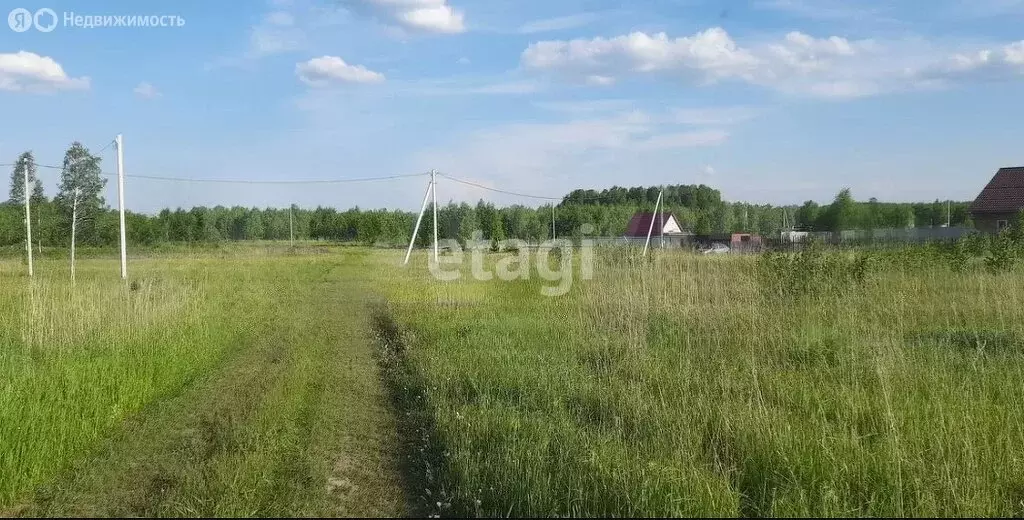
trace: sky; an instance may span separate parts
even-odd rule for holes
[[[124,135],[127,209],[146,212],[197,205],[316,206],[417,209],[428,177],[350,184],[225,184],[132,179],[132,175],[257,181],[342,179],[438,172],[501,190],[558,197],[575,188],[704,183],[720,189],[727,200],[780,204],[826,201],[848,186],[856,198],[892,201],[972,200],[999,167],[1024,164],[1024,0],[934,0],[926,5],[918,0],[264,0],[213,2],[203,0],[17,1],[5,10],[51,8],[60,20],[50,33],[0,26],[0,164],[32,149],[40,164],[60,164],[67,145],[77,140],[102,156],[104,171],[115,172],[114,135]],[[544,202],[455,183],[442,177],[437,188],[439,202],[488,200],[500,204]],[[166,26],[75,25],[76,16],[164,16]],[[50,196],[56,189],[57,170],[39,170]],[[116,203],[114,182],[108,183],[107,202]]]

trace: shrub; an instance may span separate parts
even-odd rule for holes
[[[985,264],[990,273],[996,274],[1011,271],[1017,259],[1017,247],[1010,232],[1005,230],[992,240],[989,254],[985,259]]]
[[[982,233],[973,233],[968,235],[963,239],[965,248],[969,255],[974,256],[984,256],[988,250],[989,246],[989,240],[988,236]]]
[[[962,239],[954,242],[950,248],[948,255],[949,263],[950,267],[953,272],[962,273],[968,270],[971,255],[968,248],[967,240]]]
[[[764,253],[759,259],[757,272],[762,294],[770,298],[797,298],[809,296],[833,295],[839,296],[854,288],[865,284],[874,268],[875,263],[872,256],[865,252],[856,253],[852,255],[844,252],[827,252],[818,244],[811,242],[801,252],[794,254],[775,252]]]

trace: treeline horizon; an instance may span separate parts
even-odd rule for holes
[[[165,242],[214,242],[228,240],[324,240],[396,244],[409,242],[418,213],[400,210],[352,208],[345,210],[319,206],[312,209],[293,206],[287,208],[224,206],[165,209],[155,214],[126,211],[126,236],[130,245],[153,245]],[[829,205],[808,201],[801,205],[756,204],[722,201],[720,191],[707,185],[665,185],[662,210],[674,214],[684,228],[701,235],[744,232],[776,237],[783,230],[825,231],[942,226],[969,226],[968,201],[905,203],[854,200],[850,190],[843,188]],[[30,152],[22,153],[12,171],[10,197],[0,204],[0,247],[25,243],[23,165],[28,164],[34,245],[63,246],[70,242],[72,220],[77,220],[77,243],[90,246],[115,245],[119,240],[119,215],[99,194],[105,180],[100,179],[99,159],[74,142],[67,157],[58,194],[50,199],[35,174],[35,164]],[[622,237],[634,212],[653,211],[661,187],[613,187],[602,190],[573,190],[554,206],[556,237],[580,238],[583,224],[595,227],[589,236]],[[438,206],[438,236],[466,241],[478,230],[486,240],[521,239],[535,243],[552,237],[552,204],[538,206],[514,205],[500,207],[482,200],[475,204],[450,202]],[[419,245],[427,245],[433,235],[432,208],[428,207],[418,238]],[[75,207],[73,194],[82,192],[83,187],[90,191]]]

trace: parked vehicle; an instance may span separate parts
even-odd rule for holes
[[[714,243],[711,248],[702,251],[703,254],[722,254],[729,253],[730,249],[727,245],[720,243]]]

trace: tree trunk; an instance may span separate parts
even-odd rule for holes
[[[76,235],[77,213],[78,191],[76,188],[76,190],[73,202],[72,227],[71,238],[71,280],[73,284],[75,280],[75,255]]]

